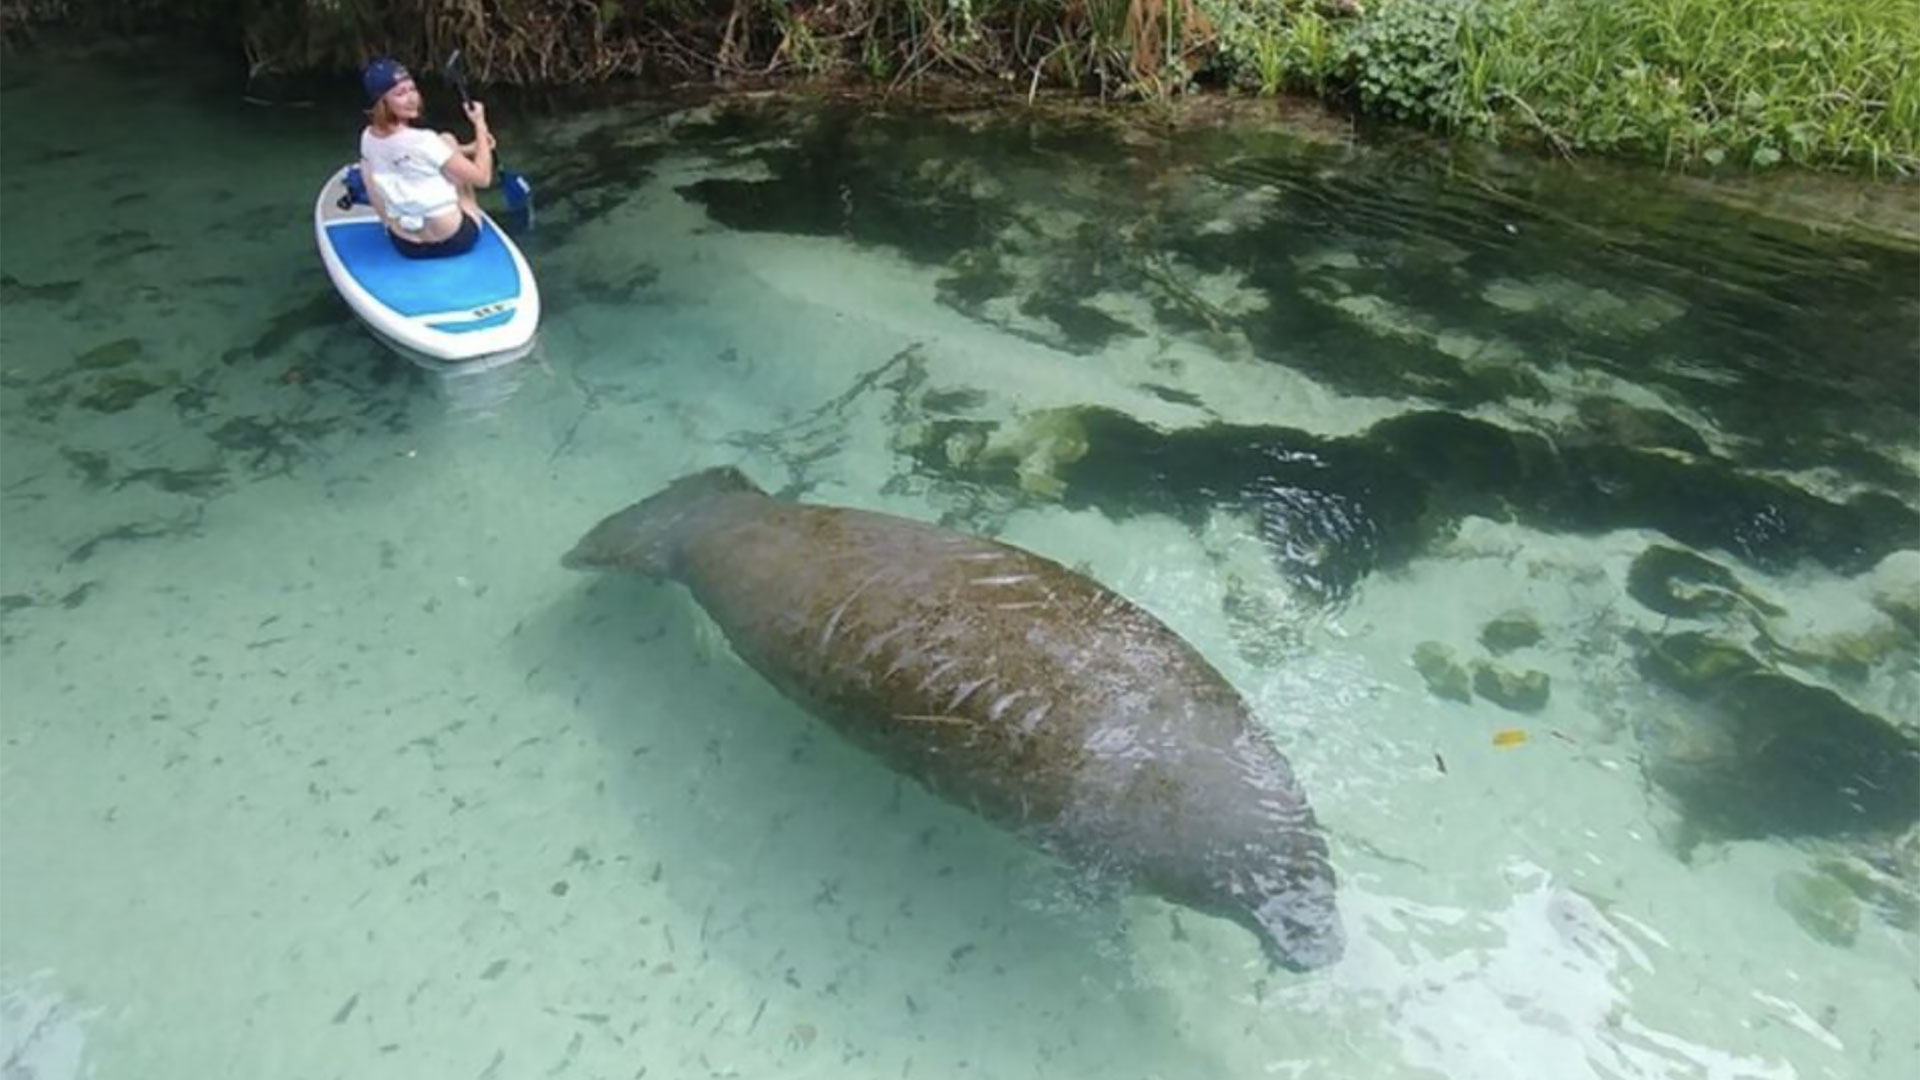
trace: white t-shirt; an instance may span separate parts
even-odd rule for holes
[[[402,231],[413,232],[423,228],[426,218],[458,205],[458,188],[441,173],[441,167],[455,152],[436,133],[403,126],[391,136],[378,137],[369,129],[364,130],[360,141],[361,153],[371,172],[370,182],[377,185],[390,217]]]

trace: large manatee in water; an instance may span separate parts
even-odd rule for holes
[[[1067,567],[1016,547],[890,515],[772,498],[733,468],[691,474],[595,525],[561,561],[572,569],[619,569],[684,583],[743,659],[778,689],[890,766],[1078,867],[1119,879],[1181,905],[1232,919],[1256,933],[1272,960],[1298,971],[1336,961],[1344,947],[1327,847],[1305,794],[1235,688],[1189,644],[1144,609]]]

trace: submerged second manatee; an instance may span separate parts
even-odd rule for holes
[[[1290,766],[1255,720],[1242,696],[1197,650],[1145,610],[1080,573],[1016,547],[877,512],[796,502],[767,495],[735,468],[715,468],[688,475],[595,525],[562,560],[567,568],[627,570],[686,585],[745,661],[783,693],[893,768],[1076,866],[1130,883],[1178,904],[1231,919],[1254,932],[1272,960],[1294,970],[1314,969],[1339,959],[1344,947],[1327,844]]]

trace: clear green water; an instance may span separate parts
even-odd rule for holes
[[[356,135],[352,98],[260,108],[190,58],[9,64],[0,98],[0,1055],[10,1077],[1905,1077],[1917,1071],[1915,764],[1920,259],[1684,200],[1655,185],[1517,175],[1496,190],[1391,151],[1237,128],[1167,136],[1060,118],[793,108],[505,107],[508,159],[536,183],[539,225],[523,240],[548,306],[537,354],[481,379],[425,372],[381,349],[332,295],[312,246],[311,199]],[[1025,847],[877,767],[750,673],[680,589],[563,571],[557,559],[591,523],[690,469],[736,463],[769,489],[992,533],[1080,568],[1157,612],[1237,683],[1292,762],[1330,834],[1349,945],[1340,963],[1305,975],[1269,970],[1243,930],[1139,895],[1103,901]]]

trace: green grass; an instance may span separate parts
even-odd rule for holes
[[[1487,0],[1461,22],[1458,44],[1459,95],[1452,123],[1493,134],[1528,130],[1565,149],[1623,152],[1681,162],[1838,166],[1906,172],[1920,171],[1920,3],[1913,0]]]
[[[1566,153],[1601,152],[1688,165],[1800,166],[1920,173],[1920,0],[1370,0],[1362,15],[1330,21],[1308,0],[1210,0],[1222,28],[1222,53],[1236,82],[1264,91],[1308,90],[1345,101],[1360,110],[1499,141],[1532,139]],[[1299,42],[1329,39],[1308,58]]]

